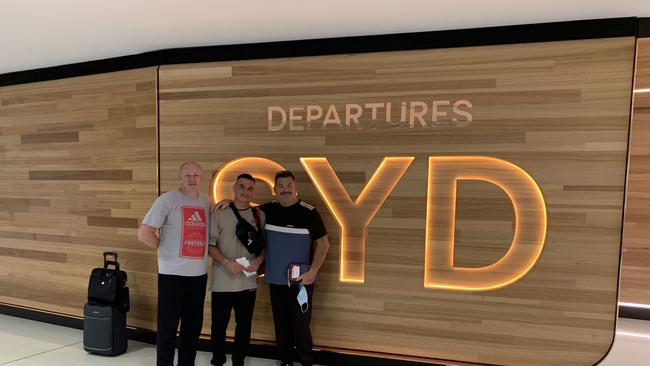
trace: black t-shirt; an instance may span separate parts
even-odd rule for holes
[[[293,228],[304,228],[308,229],[312,240],[317,240],[328,234],[321,217],[316,208],[308,204],[301,200],[291,206],[285,207],[281,206],[279,202],[274,201],[263,204],[260,207],[266,215],[266,223],[272,225]]]

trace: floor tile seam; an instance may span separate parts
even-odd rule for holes
[[[37,353],[27,356],[13,360],[4,363],[0,363],[0,366],[10,365],[10,364],[24,360],[34,357],[39,356],[44,354],[62,349],[68,347],[78,344],[82,344],[82,341],[77,341],[79,342],[76,342],[64,345],[51,349]]]

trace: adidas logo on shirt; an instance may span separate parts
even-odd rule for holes
[[[194,211],[194,213],[186,220],[185,225],[188,226],[200,227],[204,227],[206,226],[205,222],[203,222],[200,215],[198,211]]]

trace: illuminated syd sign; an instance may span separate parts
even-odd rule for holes
[[[471,291],[485,291],[507,286],[521,278],[531,270],[541,255],[546,236],[547,221],[546,206],[540,188],[528,173],[512,163],[496,158],[480,156],[450,156],[444,157],[430,156],[429,160],[427,184],[427,209],[424,260],[424,288]],[[366,232],[368,226],[415,158],[403,157],[385,157],[356,199],[351,198],[326,158],[322,157],[301,157],[300,162],[341,228],[339,280],[343,282],[364,283],[365,251]],[[456,197],[457,183],[462,180],[484,181],[495,185],[505,192],[513,205],[515,216],[515,230],[513,239],[506,254],[496,262],[484,267],[475,268],[455,267],[453,263]],[[211,186],[211,197],[217,202],[227,194],[236,175],[244,171],[249,172],[272,187],[275,173],[286,169],[280,164],[267,158],[247,157],[234,160],[222,166],[214,176]]]

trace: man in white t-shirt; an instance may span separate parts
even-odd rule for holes
[[[144,218],[138,232],[138,239],[146,245],[156,250],[158,254],[158,271],[157,366],[173,366],[177,330],[180,321],[181,326],[178,347],[178,366],[194,365],[198,340],[202,327],[204,302],[207,279],[207,260],[208,220],[210,209],[209,197],[198,190],[204,175],[201,166],[194,162],[186,162],[181,165],[179,172],[180,184],[179,188],[161,195],[155,202]]]

